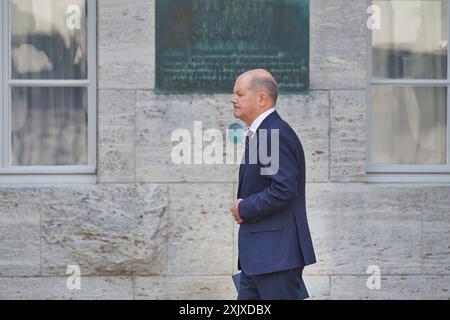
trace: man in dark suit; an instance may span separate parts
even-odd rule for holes
[[[275,110],[278,94],[278,84],[267,70],[257,69],[240,75],[235,84],[233,98],[234,116],[245,122],[248,127],[246,137],[244,157],[240,167],[237,200],[230,209],[233,217],[239,225],[239,256],[238,267],[241,272],[238,300],[250,300],[303,299],[308,297],[302,277],[303,268],[316,262],[306,214],[305,197],[305,158],[301,143],[293,129],[283,120]],[[271,158],[271,163],[266,162],[267,158]]]

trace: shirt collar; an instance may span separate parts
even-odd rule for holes
[[[253,135],[258,129],[261,124],[269,115],[275,111],[275,107],[272,107],[261,114],[255,119],[249,128],[246,129],[252,132],[251,135]]]

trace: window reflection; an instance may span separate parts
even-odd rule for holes
[[[377,86],[373,86],[372,129],[372,163],[385,164],[446,164],[447,126],[447,107],[446,103],[447,95],[446,87],[395,86]]]
[[[381,30],[373,30],[373,77],[381,79],[445,79],[447,75],[447,30],[448,26],[447,15],[448,0],[435,0],[431,1],[415,0],[411,1],[395,0],[379,0],[372,3],[381,8]]]
[[[40,87],[12,87],[12,116],[11,120],[12,132],[11,138],[12,152],[11,165],[17,165],[87,165],[87,89],[80,87],[71,88],[59,87],[44,88]]]
[[[87,79],[86,32],[86,0],[11,0],[11,53],[12,79]]]

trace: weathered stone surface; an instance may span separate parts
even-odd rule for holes
[[[365,91],[333,91],[331,92],[330,155],[330,171],[331,181],[342,182],[355,182],[364,181],[366,169],[366,121],[365,115],[366,111],[365,96]]]
[[[450,186],[444,186],[442,187],[429,187],[425,188],[427,196],[423,212],[423,268],[425,273],[434,274],[450,274],[450,203],[449,198],[450,190]]]
[[[39,191],[33,187],[22,188],[12,187],[0,187],[0,276],[28,276],[39,275],[40,269],[40,200]]]
[[[134,166],[135,154],[134,150],[135,138],[135,92],[130,90],[99,90],[98,148],[99,152],[98,171],[98,182],[134,182]]]
[[[25,278],[2,278],[0,282],[0,299],[5,300],[129,300],[133,299],[133,282],[131,278],[117,277],[81,277],[81,290],[68,290],[67,283],[68,278],[64,277],[59,278],[53,277],[41,277],[37,278],[27,277]]]
[[[450,276],[419,276],[415,275],[401,276],[381,276],[380,290],[368,290],[366,283],[369,276],[332,276],[331,287],[331,299],[368,299],[373,300],[377,299],[388,300],[415,300],[450,299],[450,295],[449,291],[450,285]]]
[[[136,114],[137,122],[136,163],[136,178],[138,182],[232,182],[238,180],[238,170],[242,157],[236,157],[233,165],[225,165],[225,148],[220,150],[224,155],[222,164],[194,164],[194,121],[202,122],[203,134],[206,130],[213,129],[220,130],[225,144],[225,131],[233,123],[240,123],[239,119],[234,119],[232,106],[230,100],[232,95],[159,95],[149,92],[138,91],[137,96]],[[178,129],[187,129],[191,137],[191,158],[192,164],[175,164],[172,159],[171,154],[173,147],[180,143],[171,141],[172,133]],[[208,146],[211,142],[204,142],[203,147]],[[243,145],[237,145],[236,148],[243,149]]]
[[[364,274],[370,265],[379,265],[382,273],[397,274],[421,274],[421,215],[425,197],[424,190],[418,186],[346,184],[308,184],[307,207],[313,241],[315,246],[318,263],[310,267],[305,271],[314,274]]]
[[[233,227],[234,221],[231,217],[229,209],[233,198],[231,184],[172,184],[169,189],[170,205],[169,215],[170,219],[169,254],[168,260],[169,268],[168,275],[222,275],[231,274],[233,267]]]
[[[155,81],[155,0],[138,0],[131,2],[125,2],[118,0],[99,0],[98,5],[98,59],[99,89],[153,89]]]
[[[237,296],[236,290],[230,276],[221,276],[213,277],[137,277],[135,287],[135,296],[137,300],[235,300]]]
[[[167,251],[167,188],[159,185],[112,185],[90,186],[85,186],[50,188],[43,190],[42,201],[43,210],[42,223],[42,270],[44,274],[55,275],[60,275],[65,273],[67,265],[80,265],[82,275],[151,275],[160,274],[166,269]]]
[[[137,124],[136,159],[136,179],[140,182],[233,182],[237,180],[239,164],[242,156],[242,143],[236,146],[234,165],[204,164],[175,164],[171,157],[172,148],[179,143],[171,141],[172,132],[177,129],[187,129],[191,136],[191,160],[194,155],[194,121],[201,121],[204,131],[211,129],[217,129],[221,131],[225,142],[225,130],[233,123],[243,123],[233,117],[232,108],[229,102],[231,95],[158,95],[148,92],[138,92],[136,112]],[[329,101],[327,92],[313,92],[309,96],[281,96],[279,106],[280,113],[284,118],[296,131],[304,146],[307,165],[307,178],[311,181],[328,181],[328,141]],[[210,142],[205,142],[202,146],[208,146]],[[224,147],[224,161],[227,153]]]
[[[328,92],[324,91],[312,91],[307,95],[286,95],[280,96],[278,104],[278,109],[281,116],[296,132],[303,146],[306,162],[306,178],[308,182],[327,182],[329,178],[329,99]]]
[[[132,144],[124,145],[109,145],[99,146],[98,181],[102,183],[125,183],[134,181],[134,148]]]
[[[315,0],[310,2],[310,82],[313,89],[345,89],[366,88],[367,55],[367,40],[368,30],[366,25],[368,2],[361,0]]]
[[[330,300],[330,276],[312,275],[303,275],[303,279],[309,292],[310,296],[309,300]]]

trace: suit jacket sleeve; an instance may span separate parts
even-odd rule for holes
[[[289,202],[298,196],[299,188],[299,167],[297,155],[299,154],[297,148],[301,148],[301,144],[298,143],[294,132],[291,133],[287,130],[280,129],[279,146],[279,170],[274,175],[268,176],[269,180],[268,186],[262,191],[252,195],[240,202],[238,209],[241,217],[244,222],[251,222],[269,215],[276,213],[276,209],[281,207]]]

